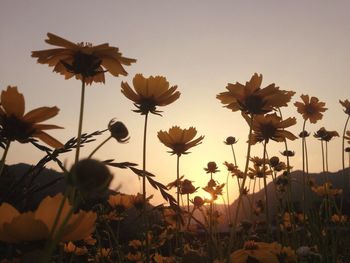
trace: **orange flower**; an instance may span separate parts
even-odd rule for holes
[[[55,125],[45,124],[40,123],[57,115],[60,110],[56,107],[42,107],[32,110],[25,114],[25,102],[23,94],[19,93],[16,87],[7,86],[7,90],[3,90],[1,93],[0,118],[0,124],[1,128],[0,132],[0,136],[10,141],[18,140],[21,143],[25,143],[34,137],[39,139],[54,148],[59,148],[64,145],[54,138],[47,134],[44,130],[63,128]]]
[[[128,209],[132,207],[135,199],[135,196],[131,195],[121,194],[117,194],[115,195],[110,195],[108,201],[111,207],[117,210],[117,212],[121,213]]]
[[[64,251],[67,253],[74,253],[74,254],[79,256],[84,255],[88,253],[88,249],[84,246],[83,247],[79,247],[75,245],[70,241],[68,243],[64,245]]]
[[[168,132],[164,131],[159,131],[158,133],[158,137],[161,142],[166,146],[172,149],[173,150],[169,153],[176,154],[179,156],[182,154],[187,154],[189,149],[201,143],[205,136],[201,136],[195,139],[193,138],[196,136],[197,132],[195,128],[193,127],[188,128],[190,129],[181,129],[181,128],[177,126],[172,126],[174,127],[170,128]]]
[[[250,114],[264,114],[282,106],[287,106],[287,104],[291,99],[295,92],[281,90],[273,84],[271,84],[264,88],[260,88],[262,81],[262,75],[255,73],[248,82],[244,85],[237,82],[233,84],[230,83],[226,86],[227,92],[222,92],[216,96],[225,106],[233,111],[241,110],[243,112]]]
[[[341,189],[337,189],[333,188],[332,183],[328,182],[327,182],[322,185],[317,186],[313,186],[311,187],[312,191],[316,193],[318,195],[323,197],[328,196],[330,196],[334,197],[339,195],[343,193],[343,190]]]
[[[48,33],[45,42],[51,45],[58,46],[58,48],[36,51],[32,51],[32,57],[38,58],[36,62],[54,67],[53,71],[61,74],[65,76],[65,79],[69,79],[74,76],[78,79],[82,79],[85,78],[85,83],[90,84],[93,82],[105,82],[104,72],[109,71],[114,76],[127,75],[127,73],[123,67],[123,65],[130,65],[137,60],[123,57],[118,48],[110,46],[106,43],[95,46],[88,43],[80,43],[76,44],[51,33]]]
[[[19,213],[16,209],[7,203],[3,203],[0,207],[0,240],[4,242],[15,243],[48,239],[52,230],[57,213],[63,199],[63,194],[58,194],[53,197],[48,196],[42,201],[36,211],[32,212]],[[96,214],[93,212],[80,211],[80,212],[73,214],[66,225],[61,238],[61,241],[74,241],[83,239],[90,235],[94,230],[95,226]],[[72,207],[67,200],[64,203],[61,214],[54,232],[55,235]]]
[[[141,74],[136,74],[133,80],[133,84],[135,91],[131,88],[127,82],[122,82],[121,85],[122,89],[121,92],[129,99],[133,101],[138,110],[133,111],[138,112],[144,115],[150,112],[154,114],[158,114],[162,111],[157,111],[157,106],[165,106],[170,104],[179,98],[180,92],[176,90],[178,86],[173,86],[169,88],[169,83],[165,77],[159,76],[146,78]]]
[[[328,109],[324,107],[326,103],[318,101],[318,98],[314,97],[309,98],[309,95],[301,95],[301,98],[303,102],[296,102],[293,104],[297,107],[297,111],[303,116],[304,120],[308,120],[309,119],[311,123],[315,123],[319,120],[322,119],[323,115],[321,112],[324,112]]]
[[[294,117],[283,120],[274,113],[274,114],[263,115],[259,115],[255,116],[252,127],[253,132],[249,140],[251,144],[256,144],[257,142],[261,142],[265,141],[267,144],[270,139],[278,142],[282,142],[286,139],[294,140],[298,138],[290,132],[285,130],[285,128],[289,127],[297,123]],[[249,124],[250,122],[248,119],[247,121]]]
[[[320,140],[328,142],[334,137],[339,137],[339,135],[337,131],[329,131],[322,127],[314,134],[314,137],[319,139]]]
[[[350,101],[347,99],[344,101],[339,100],[340,104],[345,108],[344,111],[346,114],[350,115]]]
[[[267,249],[266,245],[270,245],[269,244],[261,242],[248,241],[244,243],[244,248],[242,249],[237,250],[232,253],[230,257],[232,262],[239,263],[244,263],[248,262],[249,258],[252,262],[269,263],[278,263],[279,261],[276,255],[269,249]]]

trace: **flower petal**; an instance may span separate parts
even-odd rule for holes
[[[51,118],[57,115],[59,111],[59,108],[55,107],[42,107],[32,110],[25,114],[24,119],[26,122],[35,123],[41,122]]]
[[[17,89],[17,87],[14,87],[8,86],[6,91],[2,91],[1,96],[1,104],[4,110],[8,116],[9,116],[13,115],[20,119],[23,115],[25,110],[25,103],[23,94],[19,93]]]

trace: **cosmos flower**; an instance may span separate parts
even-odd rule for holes
[[[344,111],[346,114],[350,115],[350,101],[347,99],[344,101],[339,100],[340,104],[345,108]]]
[[[217,165],[215,162],[208,162],[207,165],[207,167],[203,169],[207,172],[205,173],[214,173],[219,172]]]
[[[133,101],[135,106],[138,108],[135,112],[138,112],[144,115],[150,112],[154,114],[158,114],[162,111],[157,111],[157,106],[165,106],[170,104],[179,98],[180,92],[176,90],[178,86],[173,86],[169,88],[169,83],[164,76],[158,76],[146,78],[141,74],[136,74],[133,80],[134,91],[127,82],[122,82],[121,85],[122,89],[121,92],[129,99]]]
[[[117,121],[114,119],[113,119],[109,122],[108,126],[108,130],[111,132],[111,136],[116,139],[119,143],[125,143],[129,141],[130,137],[129,138],[129,133],[127,128],[123,122]]]
[[[196,192],[198,188],[197,189],[194,185],[193,187],[192,181],[185,179],[185,180],[181,182],[180,190],[180,194],[184,195],[187,194],[192,194]]]
[[[301,98],[303,102],[296,102],[293,104],[297,107],[297,111],[301,114],[305,121],[309,119],[311,123],[315,123],[319,120],[322,119],[323,115],[322,112],[324,112],[328,109],[324,107],[326,103],[318,101],[318,98],[314,97],[309,98],[309,95],[301,95]]]
[[[195,128],[193,127],[188,128],[190,129],[181,129],[181,128],[177,126],[172,126],[174,127],[170,128],[168,132],[164,131],[159,131],[158,133],[158,137],[161,142],[167,147],[171,148],[172,149],[171,154],[176,154],[179,156],[182,154],[188,154],[187,150],[197,145],[202,143],[204,136],[201,136],[195,139],[193,138],[196,136],[197,132]]]
[[[134,202],[135,196],[131,195],[121,194],[118,194],[114,195],[110,195],[108,201],[109,205],[113,208],[117,210],[117,212],[121,213],[128,209],[132,207]]]
[[[268,143],[270,139],[278,142],[282,142],[286,139],[294,140],[298,138],[290,132],[284,129],[287,128],[297,123],[295,117],[283,120],[278,116],[274,113],[275,114],[259,115],[255,116],[252,126],[253,132],[250,137],[249,140],[251,144],[255,144],[258,142],[264,142]],[[250,122],[247,118],[247,122],[250,123]]]
[[[332,183],[328,182],[326,182],[322,185],[316,186],[312,186],[311,188],[313,192],[314,192],[318,195],[323,197],[328,196],[330,196],[334,197],[339,195],[343,193],[343,190],[341,189],[337,189],[333,188]]]
[[[51,33],[48,33],[45,42],[51,45],[58,46],[57,48],[36,51],[32,51],[32,57],[37,58],[37,62],[43,64],[47,64],[55,69],[52,70],[65,76],[65,79],[69,79],[74,76],[79,80],[85,79],[85,83],[90,84],[93,82],[105,82],[104,72],[109,71],[114,76],[127,75],[127,73],[123,67],[123,65],[130,65],[137,60],[123,57],[118,48],[110,46],[106,43],[94,46],[92,44],[83,42],[76,44]]]
[[[58,210],[64,197],[62,194],[58,194],[53,197],[48,196],[42,201],[37,209],[33,212],[20,213],[13,207],[7,203],[1,204],[0,209],[0,240],[9,243],[15,243],[31,241],[36,241],[48,239],[52,230],[56,216]],[[89,236],[94,230],[95,226],[96,214],[92,212],[79,211],[71,216],[64,229],[61,241],[74,241],[83,239]],[[64,203],[61,215],[58,221],[57,227],[55,228],[54,235],[55,235],[62,224],[64,219],[72,208],[67,199]]]
[[[272,175],[272,171],[270,170],[266,164],[264,167],[256,165],[254,165],[253,168],[249,168],[248,176],[252,179],[255,177],[260,178],[266,177],[268,175]]]
[[[339,135],[337,131],[329,131],[322,127],[314,134],[314,137],[319,139],[320,140],[328,142],[334,137],[339,137]]]
[[[237,143],[238,141],[235,137],[231,136],[229,136],[229,138],[228,136],[224,142],[226,145],[232,145]]]
[[[1,93],[0,118],[0,136],[10,141],[16,140],[23,144],[33,138],[38,138],[50,146],[58,149],[64,145],[44,131],[45,130],[63,128],[58,126],[49,124],[42,124],[41,122],[45,121],[57,115],[60,110],[56,107],[41,107],[30,111],[25,114],[25,102],[23,94],[19,93],[16,87],[7,86],[7,90],[3,90]]]
[[[268,263],[278,263],[279,261],[276,255],[267,249],[266,248],[262,242],[247,241],[244,245],[244,247],[245,248],[234,251],[230,256],[232,262],[239,263],[253,262]]]
[[[283,106],[287,106],[287,104],[291,99],[295,92],[281,90],[273,84],[271,84],[264,88],[260,88],[262,81],[262,75],[255,73],[248,82],[244,85],[237,82],[234,84],[229,83],[226,87],[228,91],[220,93],[216,96],[225,106],[233,111],[237,111],[240,110],[245,113],[252,114],[264,114],[269,112],[275,109]]]

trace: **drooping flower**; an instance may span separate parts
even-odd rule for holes
[[[329,131],[322,127],[314,134],[314,137],[320,140],[328,142],[334,137],[339,137],[339,135],[337,131]]]
[[[64,197],[62,194],[58,194],[53,197],[48,196],[42,201],[37,209],[33,212],[20,213],[12,206],[6,203],[0,204],[0,240],[9,243],[15,243],[31,241],[36,241],[48,239],[52,230],[56,216],[58,210]],[[63,241],[74,241],[83,239],[90,235],[94,230],[95,227],[96,213],[92,212],[79,211],[71,216],[66,225],[60,240]],[[72,207],[67,200],[64,203],[61,214],[59,218],[57,226],[53,234],[55,235]]]
[[[234,84],[229,83],[226,87],[228,91],[220,93],[216,96],[225,106],[233,111],[237,111],[240,110],[245,113],[250,114],[264,114],[269,112],[275,109],[283,106],[287,106],[287,104],[291,99],[295,92],[281,90],[273,84],[271,84],[264,88],[260,88],[262,81],[262,75],[255,73],[248,82],[244,85],[237,82]]]
[[[345,108],[344,111],[346,114],[350,115],[350,101],[347,99],[344,101],[339,100],[340,104]]]
[[[190,129],[181,129],[181,128],[177,126],[172,126],[174,127],[170,128],[168,132],[164,131],[159,131],[158,133],[158,137],[161,142],[167,147],[171,148],[172,149],[171,154],[176,154],[179,156],[183,154],[187,154],[189,149],[197,145],[202,143],[204,136],[201,136],[195,139],[193,138],[196,136],[197,132],[195,128],[193,127],[188,128]]]
[[[275,114],[259,115],[255,116],[252,126],[253,132],[250,137],[249,140],[251,144],[255,144],[258,142],[264,142],[268,143],[270,139],[278,142],[282,142],[286,139],[294,140],[298,138],[294,134],[284,129],[296,124],[296,120],[294,117],[283,120],[278,116],[274,113]],[[249,124],[250,122],[248,119],[247,121]]]
[[[309,95],[301,95],[301,98],[303,102],[296,102],[293,104],[297,107],[297,111],[301,114],[305,121],[309,119],[311,123],[315,123],[319,120],[322,119],[323,115],[322,112],[324,112],[328,109],[324,107],[326,103],[318,101],[318,98],[314,97],[309,98]]]
[[[154,114],[158,114],[162,111],[157,111],[157,106],[165,106],[170,104],[178,99],[180,95],[180,91],[176,91],[177,86],[173,86],[169,88],[169,83],[164,76],[158,76],[146,78],[141,74],[136,74],[133,80],[134,91],[127,82],[122,82],[121,85],[122,89],[121,91],[128,99],[132,100],[137,108],[138,109],[133,111],[141,113],[143,115],[147,114],[150,112]]]
[[[37,51],[32,51],[32,57],[38,58],[36,62],[43,64],[47,64],[55,69],[52,70],[65,76],[65,79],[69,79],[74,76],[79,80],[85,79],[85,83],[90,84],[93,82],[105,82],[105,78],[104,73],[108,71],[114,76],[127,75],[127,73],[123,67],[123,65],[130,65],[137,60],[123,57],[118,48],[110,46],[106,43],[94,46],[92,44],[83,42],[76,44],[51,33],[48,33],[45,42],[51,45],[58,46],[57,48]]]
[[[119,143],[125,143],[129,141],[129,139],[130,139],[128,130],[124,123],[120,121],[115,121],[117,120],[113,119],[109,122],[108,127],[109,131],[111,132],[111,136],[116,139]]]
[[[3,90],[1,93],[0,118],[0,136],[10,141],[14,141],[16,140],[23,144],[33,138],[38,138],[50,146],[58,149],[64,145],[43,130],[56,129],[62,129],[59,126],[41,123],[57,115],[60,110],[56,107],[40,107],[30,111],[25,114],[25,102],[23,94],[19,93],[16,87],[7,86],[7,90]]]

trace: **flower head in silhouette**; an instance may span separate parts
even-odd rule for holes
[[[350,101],[347,99],[343,101],[339,100],[340,104],[345,108],[344,111],[346,114],[350,115]]]
[[[121,85],[122,89],[121,91],[128,99],[132,100],[137,108],[138,109],[134,111],[140,113],[144,115],[150,112],[154,114],[158,114],[162,111],[157,111],[157,106],[165,106],[170,104],[179,98],[180,94],[177,90],[177,86],[173,86],[169,88],[169,83],[164,76],[158,76],[146,78],[141,74],[136,74],[133,80],[134,91],[127,82],[122,82]]]
[[[348,140],[349,145],[350,143],[350,130],[348,130],[347,132],[346,130],[346,135],[343,137],[347,140]]]
[[[322,112],[324,112],[328,109],[324,107],[326,103],[318,101],[318,98],[314,97],[309,98],[309,95],[301,95],[302,102],[296,102],[293,104],[297,107],[297,111],[301,114],[305,121],[309,119],[311,123],[315,123],[319,120],[322,119],[323,115]]]
[[[215,162],[208,162],[207,165],[208,166],[203,169],[207,172],[205,173],[215,173],[219,172],[217,165]]]
[[[334,137],[339,137],[339,135],[337,131],[329,131],[322,127],[314,134],[314,137],[320,140],[328,142]]]
[[[16,87],[7,86],[7,90],[3,90],[1,93],[0,118],[0,136],[10,141],[16,140],[23,144],[33,138],[38,138],[50,146],[58,149],[64,145],[44,131],[45,130],[63,128],[58,126],[49,124],[42,124],[41,122],[45,121],[57,115],[60,110],[56,107],[41,107],[30,111],[25,114],[25,102],[23,94],[19,93]]]
[[[20,213],[12,206],[6,203],[0,204],[0,240],[4,242],[13,243],[17,243],[31,241],[36,241],[48,239],[52,230],[58,210],[64,197],[61,193],[53,197],[48,196],[42,201],[37,209],[33,212]],[[96,214],[93,212],[80,211],[80,212],[73,214],[68,221],[64,229],[61,241],[71,241],[80,240],[86,238],[94,231],[96,218]],[[61,216],[58,221],[58,225],[55,229],[54,234],[56,234],[58,230],[63,223],[65,217],[70,213],[71,207],[67,200],[63,204]]]
[[[252,126],[253,133],[251,135],[249,139],[251,144],[255,144],[258,142],[264,142],[268,143],[270,139],[278,142],[282,142],[286,139],[294,140],[298,138],[294,134],[284,129],[296,124],[296,120],[294,117],[283,120],[278,116],[274,113],[275,114],[259,115],[255,116]],[[247,122],[250,123],[250,119],[246,118]]]
[[[232,262],[243,263],[250,262],[271,263],[278,263],[279,261],[277,257],[269,248],[269,244],[267,243],[250,241],[246,241],[243,249],[240,249],[233,252],[230,257],[232,261]]]
[[[238,141],[235,137],[231,136],[229,136],[229,138],[228,136],[224,142],[226,145],[232,145],[237,143]]]
[[[283,106],[287,106],[287,104],[295,93],[291,91],[287,91],[281,90],[273,84],[271,84],[264,88],[260,88],[262,81],[262,76],[255,73],[248,82],[244,85],[240,83],[233,84],[229,83],[226,87],[228,91],[220,93],[216,96],[225,106],[233,111],[237,111],[240,110],[245,113],[250,114],[264,114],[269,112],[275,109]]]
[[[86,84],[90,84],[93,82],[105,82],[104,72],[109,71],[114,76],[127,75],[127,73],[123,67],[123,65],[130,65],[137,60],[123,57],[118,48],[110,46],[106,43],[95,46],[88,43],[80,43],[76,44],[51,33],[48,33],[45,42],[51,45],[58,46],[57,48],[37,51],[32,51],[32,57],[37,58],[37,62],[43,64],[47,64],[51,67],[54,67],[53,71],[64,75],[67,80],[74,76],[78,79],[84,79]]]
[[[189,149],[197,145],[202,143],[204,136],[201,136],[195,139],[194,139],[197,133],[196,129],[193,127],[188,128],[190,129],[181,129],[181,128],[177,126],[172,126],[174,127],[170,128],[168,132],[166,131],[159,131],[158,133],[158,137],[161,142],[167,147],[171,148],[172,149],[171,154],[178,154],[176,155],[180,156],[183,154],[187,154]]]

